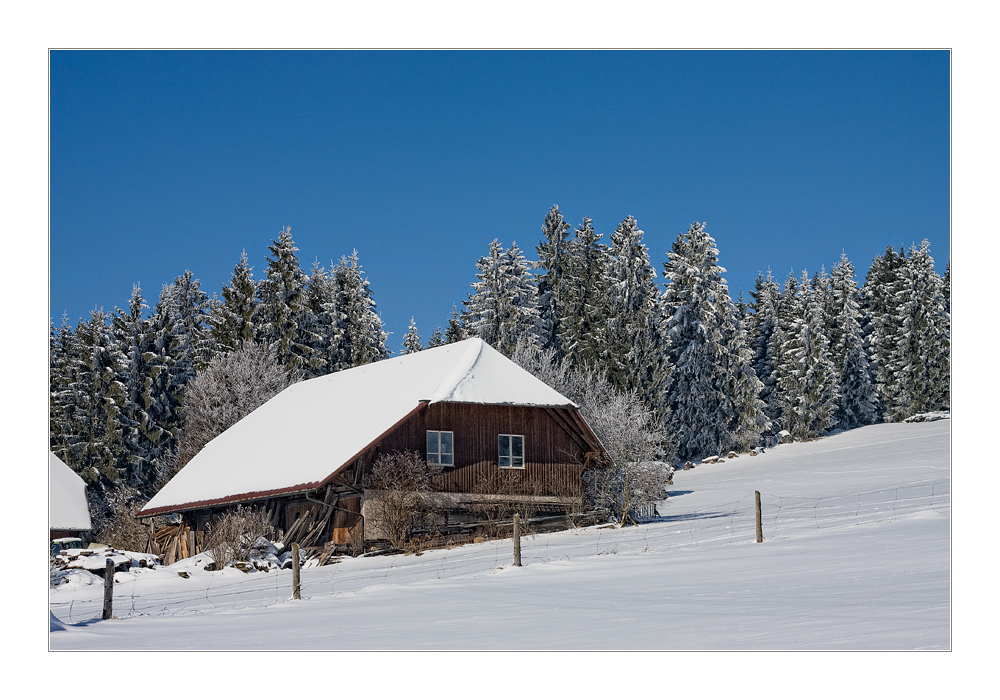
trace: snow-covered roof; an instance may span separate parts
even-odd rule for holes
[[[147,515],[257,497],[270,493],[302,491],[315,488],[359,456],[378,439],[426,403],[448,402],[576,408],[575,404],[479,339],[475,338],[345,370],[292,385],[207,444],[138,514]]]
[[[91,520],[86,495],[86,486],[82,478],[50,451],[49,458],[49,517],[50,529],[83,531],[91,529]]]

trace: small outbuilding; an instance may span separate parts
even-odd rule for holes
[[[322,376],[292,385],[214,439],[147,503],[136,517],[180,513],[187,551],[200,549],[206,526],[215,516],[238,504],[262,506],[276,531],[309,532],[313,545],[364,543],[365,477],[380,454],[413,450],[442,469],[434,496],[436,505],[459,521],[475,502],[496,497],[483,492],[482,485],[501,473],[531,498],[541,511],[579,504],[583,471],[603,455],[603,448],[575,404],[481,340],[470,339]]]
[[[91,521],[86,492],[86,485],[82,478],[54,454],[49,452],[49,507],[50,541],[65,538],[81,538],[91,530]]]

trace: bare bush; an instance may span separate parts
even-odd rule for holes
[[[373,493],[365,502],[366,518],[375,530],[380,530],[394,548],[403,550],[415,527],[422,524],[427,525],[434,519],[434,513],[425,496],[431,489],[435,479],[441,472],[441,465],[430,464],[415,451],[385,453],[376,460],[364,482],[365,488]]]
[[[662,500],[666,496],[665,487],[669,477],[662,463],[653,461],[666,436],[654,425],[651,411],[644,406],[635,392],[622,392],[612,391],[598,404],[590,406],[589,415],[585,416],[605,447],[606,459],[585,479],[585,493],[596,508],[606,512],[622,524],[632,519],[631,512],[641,504]]]
[[[244,562],[249,559],[259,539],[270,533],[271,528],[270,521],[263,509],[240,505],[218,517],[207,526],[205,549],[210,551],[217,570],[237,562]]]
[[[144,552],[148,541],[148,530],[135,517],[135,513],[145,504],[139,493],[124,486],[120,486],[106,493],[104,498],[105,514],[96,525],[90,539],[123,551]]]
[[[291,377],[278,361],[274,351],[256,343],[246,343],[239,350],[218,354],[186,387],[182,407],[183,427],[179,436],[176,461],[170,468],[175,473],[200,451],[207,443],[293,383]]]
[[[566,360],[557,362],[553,351],[521,343],[511,359],[577,404],[582,415],[599,439],[606,451],[606,457],[594,468],[584,474],[583,484],[585,501],[589,507],[623,524],[632,519],[631,514],[637,506],[663,499],[666,495],[665,486],[669,478],[667,465],[655,466],[652,460],[672,454],[672,446],[661,424],[650,409],[643,403],[636,390],[624,391],[615,388],[601,371],[591,368],[573,369]]]

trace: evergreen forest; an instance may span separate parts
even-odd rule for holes
[[[409,353],[477,336],[511,358],[531,350],[639,398],[667,439],[656,448],[660,460],[675,462],[759,446],[784,430],[799,439],[950,408],[950,262],[943,277],[936,273],[927,240],[909,250],[889,248],[872,262],[860,286],[853,265],[844,255],[827,271],[791,273],[781,282],[769,271],[758,275],[749,303],[730,296],[715,241],[701,222],[677,236],[666,256],[660,285],[638,222],[629,215],[608,235],[596,233],[589,217],[573,227],[555,205],[546,214],[532,261],[514,244],[490,243],[461,310],[455,307],[424,343],[412,319],[398,352]],[[288,227],[270,244],[266,270],[256,279],[244,253],[218,297],[209,297],[189,270],[164,286],[154,302],[136,285],[125,308],[98,309],[72,326],[65,316],[58,327],[50,322],[50,449],[86,480],[96,529],[121,504],[143,504],[212,437],[289,384],[384,359],[391,353],[371,288],[355,251],[327,269],[317,264],[303,271]],[[205,428],[227,411],[210,409],[216,405],[244,407],[216,427]]]

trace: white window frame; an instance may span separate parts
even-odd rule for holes
[[[428,439],[432,433],[437,435],[437,445],[438,449],[436,452],[426,451],[426,459],[429,464],[436,464],[445,467],[454,467],[454,431],[432,430],[427,430],[426,432]],[[446,452],[441,452],[440,447],[440,437],[443,433],[451,436],[451,444],[452,450],[450,453]],[[442,462],[442,455],[448,455],[451,459],[449,463]]]
[[[500,434],[498,437],[498,466],[503,469],[526,469],[525,451],[524,448],[525,442],[524,435],[510,434]],[[507,438],[509,442],[509,456],[502,456],[501,444],[504,438]],[[520,438],[521,450],[519,455],[514,454],[514,443],[513,438]],[[504,460],[508,460],[510,464],[504,464]]]

